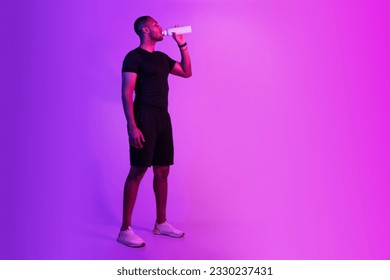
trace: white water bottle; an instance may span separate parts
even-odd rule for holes
[[[165,30],[162,31],[162,34],[165,36],[172,36],[172,34],[173,32],[177,34],[181,34],[190,33],[192,32],[192,30],[191,26],[178,26],[180,27],[175,27],[169,28]]]

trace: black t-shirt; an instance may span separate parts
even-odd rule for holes
[[[168,75],[173,68],[176,62],[167,55],[159,51],[149,52],[141,48],[136,48],[127,54],[124,59],[122,67],[122,72],[132,72],[137,73],[137,78],[135,88],[134,110],[143,109],[157,109],[167,111],[168,105],[168,93],[169,89],[168,82]]]

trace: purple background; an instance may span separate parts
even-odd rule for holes
[[[128,1],[1,1],[1,91],[1,208],[0,259],[390,259],[390,205],[389,48],[389,1],[303,1],[272,0],[266,1]],[[163,27],[191,24],[194,32],[186,36],[193,63],[193,78],[170,77],[170,110],[174,127],[176,164],[171,168],[168,218],[173,224],[187,232],[185,239],[169,239],[151,234],[155,216],[151,169],[142,183],[134,215],[134,228],[148,243],[142,250],[128,248],[114,241],[120,227],[123,184],[129,168],[128,142],[120,92],[122,59],[128,51],[138,46],[138,40],[132,28],[135,18],[144,14],[152,15]],[[156,46],[176,60],[180,58],[178,48],[169,36]]]

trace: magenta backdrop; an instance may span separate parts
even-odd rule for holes
[[[273,0],[252,1],[117,1],[5,1],[1,10],[2,61],[1,74],[2,102],[1,211],[0,258],[5,259],[390,259],[390,205],[389,48],[389,1],[304,1]],[[125,54],[139,44],[131,25],[137,17],[144,14],[152,15],[165,27],[177,24],[192,24],[193,33],[186,36],[193,63],[193,77],[189,79],[171,77],[169,106],[174,127],[175,147],[175,163],[170,174],[169,220],[187,232],[186,238],[179,240],[151,235],[155,212],[150,170],[142,183],[134,215],[134,229],[147,241],[147,247],[138,250],[125,247],[115,241],[121,221],[122,189],[129,167],[128,142],[120,94],[121,64]],[[178,61],[180,53],[171,38],[166,38],[157,47]]]

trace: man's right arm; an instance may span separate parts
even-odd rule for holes
[[[133,98],[133,94],[135,87],[137,76],[137,74],[132,72],[122,72],[122,99],[125,115],[126,115],[128,130],[130,138],[130,145],[138,148],[142,148],[142,142],[140,141],[145,141],[144,137],[142,133],[138,128],[135,121],[134,114]]]

